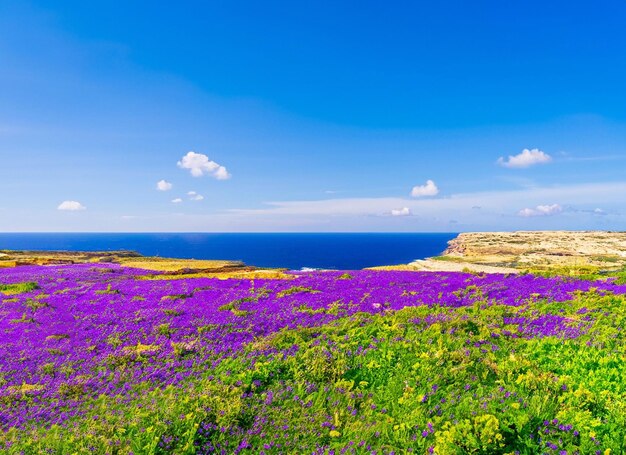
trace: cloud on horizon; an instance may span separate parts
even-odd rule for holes
[[[500,157],[497,161],[498,164],[504,167],[511,168],[526,168],[538,164],[545,164],[552,161],[553,157],[536,148],[531,150],[525,149],[520,153],[516,155],[509,155],[507,159]]]
[[[412,199],[396,197],[364,198],[337,198],[333,199],[267,202],[265,208],[251,209],[230,209],[224,212],[242,217],[247,216],[259,217],[270,216],[330,216],[335,217],[368,216],[380,217],[384,214],[390,215],[389,207],[398,207],[399,212],[406,208],[412,213],[420,213],[420,218],[433,217],[448,217],[453,214],[459,222],[466,223],[472,220],[483,222],[489,217],[501,220],[505,218],[517,219],[521,212],[512,212],[511,207],[528,206],[531,211],[540,215],[555,215],[563,211],[563,206],[579,207],[580,210],[567,210],[573,213],[579,212],[581,216],[590,215],[585,209],[594,210],[599,201],[608,206],[618,207],[623,203],[622,196],[626,191],[626,182],[596,183],[525,188],[503,191],[492,191],[454,194],[441,198]],[[545,199],[560,200],[561,204],[545,205]]]
[[[518,215],[523,217],[550,216],[555,215],[561,213],[564,209],[558,204],[553,204],[549,205],[539,205],[534,208],[525,208],[519,211]]]
[[[407,216],[411,215],[411,212],[409,208],[408,207],[404,207],[400,209],[395,209],[391,210],[391,215],[394,216]]]
[[[419,186],[414,186],[411,192],[411,196],[415,198],[422,197],[426,197],[435,196],[440,192],[434,181],[429,179],[424,185]]]
[[[57,210],[64,211],[82,211],[86,210],[86,207],[81,204],[80,202],[71,200],[66,200],[68,201],[63,201],[57,208]]]

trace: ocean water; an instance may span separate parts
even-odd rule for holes
[[[89,251],[132,250],[147,256],[153,256],[204,259],[240,260],[249,265],[286,268],[297,270],[304,268],[342,269],[353,270],[371,266],[401,264],[439,254],[445,250],[448,241],[457,236],[453,233],[0,233],[0,249]]]

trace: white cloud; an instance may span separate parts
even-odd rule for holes
[[[190,199],[191,200],[196,201],[200,201],[204,199],[204,197],[194,191],[190,191],[187,193]]]
[[[524,217],[530,217],[535,216],[536,213],[534,209],[528,208],[524,208],[518,212],[518,215]]]
[[[417,186],[413,186],[411,193],[411,197],[415,197],[434,196],[438,194],[439,190],[435,183],[431,180],[427,180],[426,185]]]
[[[219,180],[225,180],[231,177],[226,168],[209,159],[207,155],[190,151],[177,162],[178,167],[189,170],[192,176],[196,177],[200,177],[204,175],[209,175]]]
[[[69,201],[63,201],[57,208],[58,210],[67,211],[81,211],[86,210],[86,207],[81,204],[80,202],[68,200]]]
[[[184,201],[180,198],[176,198],[171,201],[173,203],[180,203]]]
[[[224,166],[219,166],[215,172],[214,177],[219,180],[225,180],[230,178],[231,176],[228,172]]]
[[[502,166],[509,168],[525,168],[537,164],[544,164],[552,161],[552,157],[537,148],[531,150],[525,149],[517,155],[509,155],[507,159],[500,157],[497,162]]]
[[[585,230],[592,229],[621,230],[626,223],[626,211],[623,196],[626,192],[626,180],[620,181],[541,186],[477,192],[457,193],[435,198],[385,197],[353,198],[328,198],[321,200],[268,201],[262,205],[244,208],[182,213],[176,210],[181,205],[172,205],[173,211],[143,217],[135,221],[124,221],[117,218],[119,225],[111,224],[112,230],[126,232],[130,229],[140,232],[151,231],[157,226],[160,232],[207,232],[207,225],[214,232],[274,232],[278,231],[307,232],[384,232],[397,231],[448,232],[543,229],[554,230]],[[521,218],[513,208],[534,207],[547,203],[557,201],[563,208],[563,215]],[[390,209],[407,207],[413,215],[419,214],[419,223],[399,223],[417,218],[396,218],[391,216]],[[113,217],[92,218],[81,230],[101,231],[103,222],[113,222]],[[0,218],[1,228],[18,230],[23,228],[9,223],[13,217]],[[590,212],[598,206],[608,214],[600,217]],[[193,206],[185,191],[179,197]],[[457,220],[458,224],[452,225],[449,220]],[[480,205],[481,210],[471,209]],[[196,208],[205,204],[198,202]],[[75,215],[87,215],[80,212]]]
[[[337,198],[317,200],[283,201],[267,201],[265,207],[245,209],[228,209],[227,213],[235,215],[240,219],[250,217],[267,217],[272,220],[276,217],[310,218],[316,220],[326,217],[335,221],[340,217],[351,217],[363,224],[362,217],[385,219],[380,214],[390,213],[390,207],[407,208],[413,213],[419,213],[422,220],[453,217],[463,224],[486,229],[498,226],[508,229],[517,229],[521,227],[519,217],[511,215],[511,207],[536,207],[545,204],[544,200],[558,200],[562,207],[571,206],[588,206],[595,207],[599,200],[606,204],[605,210],[623,207],[623,196],[626,192],[626,181],[552,186],[541,186],[511,190],[451,194],[447,197],[414,199],[397,197],[365,198]],[[584,217],[580,218],[580,224],[576,224],[578,218],[568,217],[569,226],[584,227]],[[550,219],[559,217],[545,217],[546,222]],[[480,206],[480,211],[473,208]]]
[[[556,214],[562,212],[562,207],[558,204],[553,204],[549,205],[539,205],[535,208],[539,213],[547,215],[551,215]]]
[[[404,207],[400,209],[395,209],[391,210],[391,215],[394,216],[407,216],[411,215],[411,212],[409,208],[408,207]]]
[[[560,213],[563,211],[562,207],[558,204],[552,204],[550,205],[539,205],[534,208],[525,208],[519,211],[517,215],[524,217],[547,216],[555,215]]]
[[[159,180],[161,181],[157,182],[157,189],[160,191],[168,191],[172,189],[173,185],[165,180]]]

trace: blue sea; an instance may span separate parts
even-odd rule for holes
[[[205,259],[238,260],[250,265],[265,267],[277,267],[298,270],[305,268],[338,269],[354,270],[372,266],[400,264],[440,254],[445,250],[448,241],[457,236],[453,233],[0,233],[0,249],[90,251],[131,250],[147,256]]]

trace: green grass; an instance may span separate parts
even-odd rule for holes
[[[277,293],[277,297],[282,297],[295,294],[298,293],[319,293],[320,291],[312,289],[307,287],[298,286],[294,286],[292,287],[287,289],[279,292]]]
[[[23,282],[25,283],[20,283],[4,285],[0,284],[0,293],[7,295],[12,295],[30,292],[34,290],[39,289],[38,283],[30,282]]]

